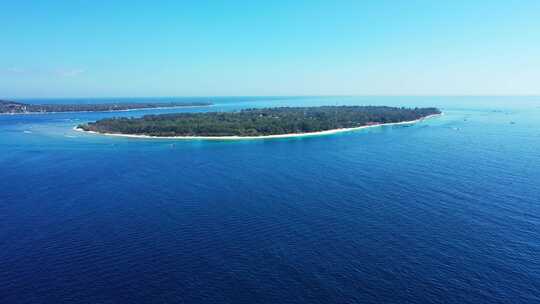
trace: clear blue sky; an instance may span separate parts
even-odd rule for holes
[[[321,94],[398,95],[540,94],[540,0],[370,1],[353,0],[349,1],[125,1],[48,1],[0,0],[0,97],[183,96],[242,95],[313,95]]]

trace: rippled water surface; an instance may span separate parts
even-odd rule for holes
[[[137,111],[117,113],[83,113],[0,116],[0,303],[540,303],[540,97],[308,97],[304,98],[207,98],[217,104],[209,108]],[[180,141],[116,138],[84,134],[71,130],[76,124],[105,117],[185,111],[234,110],[251,107],[338,104],[421,106],[439,106],[445,115],[410,126],[391,126],[321,137],[230,142]]]

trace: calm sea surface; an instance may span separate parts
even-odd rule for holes
[[[0,116],[0,303],[452,303],[540,303],[540,97],[311,97],[303,98],[201,98],[217,104],[208,108],[137,111],[114,113],[83,113]],[[439,106],[445,115],[410,126],[391,126],[321,137],[233,142],[179,141],[117,138],[82,134],[71,129],[79,123],[114,116],[139,116],[143,114],[187,111],[234,110],[251,107],[339,104],[421,106]],[[28,102],[112,102],[117,100],[52,100]],[[176,101],[172,98],[135,100]]]

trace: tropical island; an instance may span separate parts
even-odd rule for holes
[[[286,107],[255,109],[248,109],[235,112],[179,113],[172,114],[148,115],[138,118],[108,118],[76,126],[77,130],[109,135],[140,137],[179,138],[228,139],[234,139],[268,137],[284,137],[334,133],[381,125],[403,123],[411,123],[442,113],[438,108],[412,108],[377,106],[322,106],[318,107]]]
[[[90,104],[32,104],[10,101],[0,100],[0,114],[22,114],[45,113],[78,112],[107,112],[148,109],[167,108],[202,106],[208,106],[212,103],[204,102],[185,102],[181,103],[169,102],[154,103],[150,102],[146,103],[112,103]]]

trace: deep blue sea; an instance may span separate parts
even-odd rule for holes
[[[396,97],[212,98],[198,98],[216,103],[213,107],[107,113],[82,113],[0,116],[0,303],[426,303],[540,303],[540,97]],[[438,106],[445,115],[410,126],[390,126],[320,137],[226,142],[133,139],[84,134],[71,130],[78,123],[114,116],[135,116],[164,112],[234,110],[250,107],[336,105]],[[117,99],[95,100],[22,100],[32,102],[113,102]],[[128,101],[169,101],[194,99],[122,99]]]

